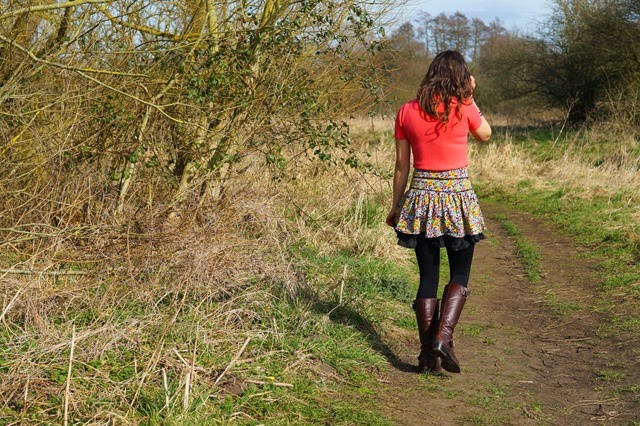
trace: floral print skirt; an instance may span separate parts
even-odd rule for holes
[[[409,188],[402,197],[397,211],[395,228],[398,238],[398,244],[408,248],[415,248],[418,238],[427,238],[432,243],[440,247],[446,247],[455,250],[464,249],[484,238],[483,232],[486,228],[478,200],[468,177],[467,167],[458,169],[446,171],[435,171],[415,170]]]

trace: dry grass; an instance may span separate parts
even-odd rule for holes
[[[85,170],[76,170],[74,176],[39,181],[35,188],[42,201],[35,209],[22,208],[25,217],[34,218],[7,227],[1,232],[4,249],[0,262],[2,331],[0,394],[0,421],[40,424],[62,423],[66,403],[71,422],[136,424],[151,417],[185,419],[190,411],[183,408],[200,400],[223,400],[236,376],[269,382],[260,366],[282,356],[276,351],[252,342],[285,339],[279,326],[271,317],[270,308],[279,298],[318,291],[307,284],[301,266],[292,258],[290,248],[300,242],[311,242],[327,253],[342,249],[357,254],[389,256],[394,243],[390,230],[378,226],[386,214],[377,206],[387,203],[389,183],[385,176],[365,174],[347,167],[329,167],[314,160],[300,159],[293,179],[273,180],[269,169],[248,158],[251,168],[240,164],[227,181],[219,202],[200,206],[194,201],[179,215],[168,221],[162,203],[143,206],[124,220],[112,220],[104,211],[114,206],[96,206],[90,216],[83,216],[83,208],[103,182],[81,179]],[[375,131],[358,139],[359,148],[369,151],[374,162],[383,161],[383,175],[391,170],[390,154]],[[287,375],[295,378],[298,371],[318,371],[319,377],[327,366],[303,351],[288,355]],[[68,395],[61,399],[65,389],[74,327],[72,373]],[[47,222],[51,205],[58,203],[59,227]],[[19,211],[20,205],[12,204],[4,213]],[[139,188],[144,188],[146,176],[141,174]],[[304,308],[295,315],[308,316]],[[250,344],[238,355],[248,338]],[[153,196],[161,201],[160,191]]]
[[[522,145],[507,141],[473,149],[471,165],[472,174],[487,183],[488,187],[513,195],[523,188],[529,191],[561,192],[563,201],[578,200],[588,202],[594,198],[609,200],[601,209],[600,213],[602,220],[599,225],[604,230],[619,232],[631,246],[640,246],[640,230],[637,225],[640,221],[640,158],[628,154],[637,148],[638,143],[635,139],[628,139],[613,146],[607,146],[605,154],[597,154],[598,159],[594,164],[592,148],[598,144],[591,139],[583,143],[560,147],[550,147],[561,151],[561,155],[543,154],[546,160],[541,161],[540,154],[532,156]],[[626,218],[623,224],[618,217],[622,211]]]
[[[518,191],[518,183],[527,182],[533,189],[548,190],[568,189],[567,197],[587,199],[597,196],[612,197],[622,195],[633,206],[640,197],[640,176],[637,171],[640,167],[640,159],[629,154],[639,143],[633,139],[621,142],[616,147],[607,147],[608,153],[604,159],[596,166],[584,152],[585,145],[572,145],[560,147],[552,145],[543,158],[533,156],[519,144],[513,143],[508,136],[506,141],[489,145],[481,148],[472,147],[472,167],[475,174],[491,184],[508,192]],[[554,155],[561,150],[561,155]],[[557,149],[556,153],[550,152]]]
[[[157,213],[139,214],[128,223],[64,227],[53,230],[52,226],[25,226],[21,228],[30,240],[8,242],[18,233],[15,227],[4,231],[2,265],[2,350],[0,354],[0,367],[4,373],[0,381],[0,419],[25,423],[61,423],[62,403],[60,397],[67,375],[72,328],[76,328],[72,380],[70,386],[70,418],[89,423],[135,423],[146,414],[140,411],[140,405],[162,387],[162,373],[167,374],[171,391],[169,412],[176,412],[191,392],[202,397],[202,388],[217,377],[245,339],[270,330],[254,325],[263,323],[264,307],[275,295],[268,289],[275,281],[292,292],[304,283],[287,261],[288,234],[277,204],[278,189],[262,170],[254,170],[228,183],[223,203],[204,207],[171,222],[156,220]],[[195,353],[214,349],[216,353],[193,365]],[[214,396],[225,391],[222,383],[206,391]]]
[[[294,233],[307,241],[313,241],[324,251],[346,250],[357,256],[366,255],[402,262],[407,260],[404,254],[395,249],[395,234],[387,226],[381,226],[390,207],[393,166],[395,152],[392,138],[393,118],[376,116],[372,119],[366,118],[354,119],[350,121],[351,133],[354,139],[353,147],[373,166],[370,172],[362,172],[345,166],[337,169],[330,169],[318,164],[310,164],[301,168],[295,180],[290,183],[282,194],[283,204],[289,207],[290,226],[294,227]]]

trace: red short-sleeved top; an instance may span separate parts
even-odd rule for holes
[[[451,170],[468,166],[467,147],[468,132],[478,129],[482,124],[481,114],[474,102],[462,102],[460,108],[460,115],[456,115],[457,100],[451,102],[449,122],[444,126],[438,119],[429,116],[422,110],[416,98],[415,99],[400,107],[396,117],[395,128],[395,140],[409,140],[413,156],[413,166],[417,169],[438,171]]]

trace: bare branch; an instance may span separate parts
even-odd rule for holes
[[[49,61],[45,59],[37,57],[34,53],[10,39],[4,36],[0,35],[0,40],[18,49],[28,56],[36,62],[63,69],[74,71],[91,73],[96,74],[101,74],[123,76],[136,77],[149,78],[147,75],[114,71],[86,68],[80,68],[62,64],[60,63]]]
[[[106,8],[102,7],[97,8],[112,22],[124,27],[127,27],[145,33],[153,35],[160,37],[165,37],[170,39],[174,41],[178,41],[187,40],[196,37],[200,34],[188,34],[181,36],[168,32],[161,31],[150,27],[139,25],[134,24],[126,21],[120,20],[113,16]]]
[[[188,124],[181,120],[170,115],[163,110],[162,107],[150,102],[144,100],[136,96],[118,89],[93,77],[90,76],[79,70],[74,70],[79,74],[84,77],[102,86],[127,97],[157,110],[163,115],[169,119],[179,124]]]
[[[107,3],[109,0],[80,0],[78,1],[70,1],[62,3],[42,5],[22,8],[9,12],[0,15],[0,20],[28,13],[51,10],[67,8],[85,4],[92,4]]]

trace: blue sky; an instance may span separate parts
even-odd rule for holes
[[[442,12],[449,14],[460,11],[469,18],[477,17],[488,23],[499,16],[507,30],[512,30],[516,27],[522,31],[534,30],[536,21],[544,20],[550,14],[550,0],[451,0],[447,1],[437,0],[409,0],[409,3],[405,6],[407,19],[411,19],[417,11],[425,11],[435,16]]]

